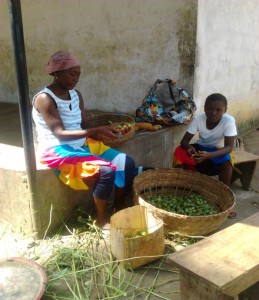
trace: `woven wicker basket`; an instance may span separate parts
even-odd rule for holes
[[[155,214],[164,221],[165,231],[176,232],[185,235],[205,235],[214,231],[225,221],[229,213],[229,210],[234,207],[236,201],[233,192],[225,185],[216,179],[210,177],[199,173],[175,168],[170,169],[156,169],[146,171],[136,176],[133,183],[134,199],[134,203],[146,206]],[[217,209],[218,213],[205,216],[192,216],[182,215],[166,211],[155,207],[147,202],[145,199],[152,195],[165,195],[186,196],[194,193],[201,195]]]
[[[98,135],[94,137],[94,138],[102,141],[105,145],[113,147],[118,147],[124,143],[128,140],[134,135],[135,131],[134,124],[135,124],[135,120],[131,116],[123,114],[104,114],[100,115],[93,115],[87,116],[87,126],[88,128],[92,128],[107,125],[111,125],[111,123],[120,123],[124,122],[131,123],[132,125],[130,131],[123,135],[121,135],[116,139],[111,139],[108,137],[104,135]]]

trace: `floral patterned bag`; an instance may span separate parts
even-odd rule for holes
[[[148,122],[153,124],[172,125],[183,123],[187,120],[190,120],[192,116],[196,109],[196,106],[192,98],[189,93],[185,90],[176,86],[176,82],[172,81],[171,79],[167,79],[163,80],[158,79],[155,83],[151,88],[145,97],[142,101],[142,105],[136,109],[136,113],[135,122]],[[168,85],[167,95],[165,95],[165,91],[162,89],[158,89],[158,85],[162,83]]]

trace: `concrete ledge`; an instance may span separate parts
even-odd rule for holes
[[[76,207],[80,204],[90,207],[93,205],[92,192],[91,188],[87,191],[76,191],[64,185],[58,178],[51,169],[47,168],[39,163],[37,163],[36,181],[37,183],[37,203],[32,203],[32,197],[28,188],[24,151],[22,147],[17,147],[4,144],[0,144],[0,176],[4,179],[0,183],[0,204],[2,208],[0,212],[0,222],[3,221],[12,225],[14,231],[22,231],[26,233],[34,233],[40,237],[44,234],[48,227],[48,233],[53,233],[61,225],[63,220],[67,220],[73,216]],[[172,154],[173,150],[179,143],[183,135],[187,128],[186,125],[181,125],[163,129],[155,132],[144,132],[136,133],[132,139],[117,149],[124,152],[135,160],[137,166],[146,166],[160,168],[167,167],[171,167]],[[36,213],[37,225],[32,219]],[[37,207],[37,211],[32,211],[32,207]]]
[[[136,166],[147,166],[159,168],[166,168],[172,166],[172,155],[174,150],[179,144],[184,134],[188,127],[186,124],[164,128],[160,130],[156,131],[152,131],[136,132],[133,138],[128,141],[117,149],[129,155],[135,160]]]
[[[33,198],[28,187],[26,169],[23,148],[0,144],[0,175],[4,180],[0,180],[0,205],[2,208],[0,211],[0,221],[7,223],[12,225],[14,231],[21,231],[25,233],[33,233],[41,237],[47,228],[50,234],[63,224],[62,222],[72,217],[74,212],[75,207],[82,203],[92,203],[91,188],[87,191],[75,191],[64,185],[58,178],[51,169],[47,168],[41,164],[37,162],[36,183],[36,203],[32,203]],[[33,217],[37,218],[37,225],[34,224]],[[36,211],[32,211],[32,207],[37,207]]]

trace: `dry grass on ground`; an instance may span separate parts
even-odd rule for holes
[[[61,231],[52,237],[46,237],[41,240],[36,240],[23,234],[12,233],[8,227],[2,228],[0,234],[0,257],[4,258],[17,256],[27,258],[37,262],[43,267],[47,275],[48,279],[44,295],[42,299],[72,299],[76,300],[91,299],[174,299],[177,294],[179,295],[179,280],[178,271],[167,264],[166,257],[172,252],[195,242],[202,237],[185,237],[173,234],[166,235],[166,248],[165,253],[161,258],[154,262],[136,270],[126,270],[120,266],[120,262],[114,259],[110,251],[109,243],[109,239],[104,239],[99,231],[91,225],[92,220],[79,217],[80,223],[68,224],[64,225]]]

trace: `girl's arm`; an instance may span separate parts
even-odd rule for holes
[[[233,148],[234,144],[234,143],[236,136],[231,136],[233,137],[224,137],[224,147],[214,152],[208,153],[210,154],[210,158],[221,156],[222,156],[231,152]]]
[[[231,152],[233,148],[236,136],[232,136],[230,137],[224,137],[224,147],[214,152],[205,152],[201,151],[193,156],[193,159],[198,163],[200,163],[208,159],[210,159],[216,157],[225,155]]]
[[[188,155],[190,156],[197,153],[195,148],[191,145],[190,144],[191,139],[193,138],[194,134],[192,134],[188,132],[186,132],[180,143],[181,147],[187,150]]]

